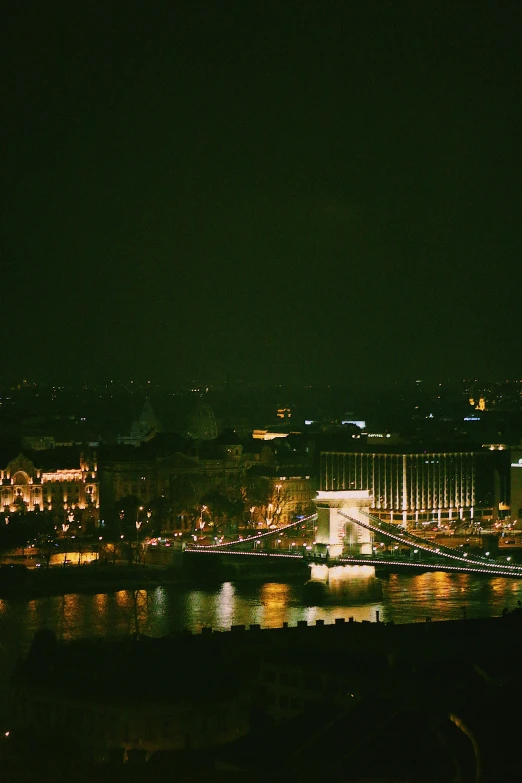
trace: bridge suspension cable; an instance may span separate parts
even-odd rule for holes
[[[506,564],[502,561],[487,558],[483,556],[477,556],[470,558],[464,555],[460,555],[456,554],[456,549],[442,545],[437,545],[430,541],[409,531],[405,531],[405,539],[409,539],[417,546],[431,547],[430,551],[447,556],[453,559],[459,559],[465,562],[470,562],[487,567],[501,566],[509,570],[518,572],[522,570],[520,566]],[[397,526],[383,521],[364,511],[361,512],[375,524],[379,525],[380,529],[386,529],[393,533],[397,533]]]
[[[456,549],[442,545],[435,545],[433,542],[410,531],[404,530],[404,537],[410,539],[415,545],[432,547],[436,546],[436,549],[441,553],[446,554],[450,557],[455,557]],[[387,531],[392,534],[396,534],[399,529],[397,525],[380,520],[376,517],[361,509],[361,513],[369,519],[374,524],[378,525],[381,531]],[[478,555],[475,560],[487,563],[492,561]],[[507,566],[510,568],[516,568],[516,566]]]
[[[317,514],[315,513],[308,516],[283,526],[242,538],[229,542],[223,542],[207,545],[190,545],[189,549],[203,549],[207,550],[212,549],[217,549],[240,545],[250,542],[253,542],[269,536],[276,535],[315,519],[317,519]]]
[[[448,547],[440,547],[425,539],[405,531],[403,536],[399,534],[397,526],[384,522],[361,510],[361,514],[368,518],[368,523],[353,517],[339,509],[339,514],[352,522],[378,534],[384,535],[408,546],[414,546],[427,552],[473,566],[480,566],[486,573],[491,570],[502,568],[505,572],[522,576],[522,567],[509,565],[500,561],[470,558],[457,554]]]

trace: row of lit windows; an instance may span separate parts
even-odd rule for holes
[[[399,455],[355,453],[326,453],[322,455],[321,474],[321,486],[325,491],[370,489],[374,498],[374,508],[398,508],[453,507],[474,504],[474,462],[472,453]]]

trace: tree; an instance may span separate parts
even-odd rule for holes
[[[172,518],[180,518],[188,520],[188,528],[193,530],[200,515],[202,503],[201,499],[208,488],[208,483],[206,477],[200,473],[180,473],[170,477],[168,489],[168,500],[170,504]]]
[[[28,541],[32,541],[44,539],[53,535],[54,531],[53,517],[51,513],[47,512],[27,512],[23,511],[8,513],[0,513],[0,551],[6,552],[13,549],[24,548]]]
[[[113,507],[106,518],[105,535],[106,539],[110,541],[119,541],[122,535],[128,537],[131,532],[135,532],[135,524],[137,517],[138,510],[141,504],[140,499],[134,495],[127,495],[115,502]]]
[[[172,515],[172,506],[168,499],[163,494],[151,500],[147,510],[150,511],[149,524],[149,528],[151,536],[157,536],[165,529],[169,527]]]
[[[291,504],[289,493],[283,482],[268,476],[256,476],[250,484],[248,496],[250,503],[250,524],[255,527],[276,528],[282,525],[282,517],[289,511]]]
[[[218,489],[216,489],[202,496],[202,508],[206,509],[210,518],[210,526],[216,535],[229,530],[231,525],[231,520],[242,515],[243,509],[243,503],[242,499],[232,499]]]

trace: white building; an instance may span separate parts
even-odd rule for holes
[[[322,452],[321,457],[320,489],[325,491],[368,490],[373,494],[371,512],[382,518],[404,524],[414,524],[433,519],[438,522],[458,519],[473,519],[475,502],[475,464],[473,452],[431,452],[409,453],[369,452]]]

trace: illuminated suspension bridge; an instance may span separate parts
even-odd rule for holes
[[[270,540],[309,523],[316,523],[318,519],[317,513],[280,527],[260,532],[231,541],[204,545],[187,545],[185,552],[191,554],[219,555],[225,557],[235,556],[300,560],[329,566],[344,565],[369,565],[385,567],[397,567],[410,569],[482,574],[522,579],[522,566],[512,565],[506,561],[479,555],[471,556],[458,550],[424,538],[397,525],[380,520],[361,508],[357,508],[357,515],[352,514],[340,507],[336,514],[351,524],[366,530],[371,537],[371,551],[348,556],[344,545],[337,554],[332,555],[328,544],[322,547],[315,542],[301,551],[282,551],[278,548],[269,546]],[[409,549],[411,558],[384,555],[377,553],[372,541],[376,535],[385,540],[392,541]]]

